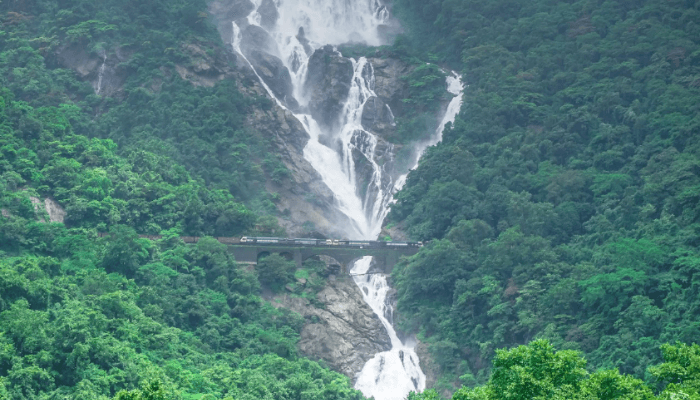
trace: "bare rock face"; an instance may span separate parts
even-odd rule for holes
[[[65,210],[54,200],[50,198],[46,198],[44,201],[45,209],[49,216],[50,222],[55,223],[53,222],[63,223],[65,218],[66,214]]]
[[[257,11],[261,16],[261,24],[265,29],[270,30],[274,27],[279,17],[279,13],[275,4],[272,0],[263,0],[260,6]]]
[[[426,387],[430,388],[434,386],[442,372],[440,367],[433,359],[429,351],[429,346],[425,343],[419,341],[415,348],[415,351],[420,360],[420,366],[426,377]],[[453,393],[440,393],[447,398],[451,398]]]
[[[54,200],[50,198],[46,198],[43,202],[38,198],[30,195],[30,200],[37,214],[39,222],[46,223],[44,216],[48,215],[50,223],[63,223],[66,215],[65,210]],[[7,216],[8,218],[10,216],[8,211]],[[6,216],[4,212],[2,216]]]
[[[315,119],[325,128],[332,128],[337,122],[349,93],[353,75],[353,66],[350,60],[341,56],[332,46],[328,45],[315,51],[309,61],[306,81],[304,87],[305,96],[308,100],[309,109]]]
[[[257,109],[249,116],[248,125],[267,137],[271,138],[277,154],[289,172],[289,176],[281,181],[268,181],[267,189],[280,195],[277,207],[285,217],[277,219],[291,236],[302,236],[306,231],[304,225],[310,225],[325,236],[342,237],[342,227],[350,223],[347,217],[337,210],[334,195],[324,183],[321,177],[303,157],[303,150],[309,139],[308,134],[292,113],[273,104],[270,110]]]
[[[364,104],[361,121],[363,128],[367,130],[385,137],[395,132],[396,124],[394,116],[392,111],[386,103],[377,97],[372,97]]]
[[[123,94],[122,87],[125,82],[128,75],[127,69],[121,65],[131,57],[131,52],[119,47],[109,50],[103,50],[102,55],[92,54],[88,53],[84,47],[77,44],[68,44],[59,48],[56,53],[57,59],[62,66],[73,70],[77,73],[80,79],[90,82],[97,95],[122,98]]]
[[[265,82],[278,99],[282,99],[286,106],[294,111],[299,106],[293,96],[293,87],[291,79],[291,75],[280,59],[265,52],[251,49],[248,53],[248,59],[255,67],[258,74]]]
[[[193,43],[182,44],[182,51],[189,56],[190,62],[186,65],[175,65],[176,71],[181,78],[189,81],[196,86],[212,87],[218,82],[224,79],[229,74],[231,69],[228,65],[224,52],[215,52],[212,56],[198,45]]]
[[[404,110],[402,100],[408,97],[409,93],[408,83],[401,79],[413,70],[414,67],[396,58],[371,58],[367,59],[372,63],[375,75],[375,86],[374,91],[382,102],[390,107],[396,118],[403,116]]]
[[[248,56],[250,56],[250,51],[264,51],[274,55],[279,55],[279,50],[276,43],[269,33],[259,26],[253,25],[249,25],[242,27],[242,51]]]
[[[386,330],[372,310],[364,301],[358,287],[347,275],[329,280],[327,285],[317,296],[317,300],[324,305],[323,309],[313,307],[307,299],[282,296],[277,304],[297,312],[306,318],[307,324],[303,327],[298,345],[301,353],[314,360],[324,360],[330,368],[344,374],[352,379],[375,354],[392,348]]]
[[[232,29],[231,22],[243,19],[255,9],[255,5],[249,0],[216,0],[208,2],[208,14],[211,15],[214,23],[218,28],[221,35],[225,42],[230,43]]]

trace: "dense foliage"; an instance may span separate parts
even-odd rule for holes
[[[93,200],[104,202],[101,195],[111,201],[92,222],[114,223],[116,219],[135,227],[141,232],[154,234],[177,223],[188,234],[234,235],[252,227],[256,218],[249,209],[258,214],[275,213],[272,197],[262,189],[267,173],[283,174],[274,155],[268,155],[269,144],[266,138],[244,127],[245,116],[260,100],[247,98],[240,94],[231,78],[226,78],[213,87],[196,87],[181,78],[177,71],[202,61],[202,56],[226,65],[226,57],[216,31],[207,21],[205,1],[96,2],[47,0],[34,2],[0,2],[0,11],[5,18],[0,36],[3,52],[0,62],[0,76],[6,105],[24,111],[8,111],[7,120],[20,135],[6,131],[14,140],[25,139],[12,144],[13,149],[26,148],[40,157],[36,160],[19,157],[40,170],[51,164],[61,164],[63,168],[81,172],[85,163],[81,158],[86,146],[104,146],[109,154],[93,154],[93,165],[104,170],[107,186]],[[113,68],[124,80],[114,97],[97,97],[89,85],[78,80],[74,72],[60,68],[64,57],[79,58],[86,66],[94,59],[124,59]],[[78,183],[67,177],[45,176],[43,182],[30,182],[42,195],[51,195],[67,209],[73,206],[68,190]],[[73,144],[61,153],[49,146],[64,146],[64,141]],[[77,212],[69,213],[77,221],[89,219]],[[121,161],[103,159],[116,154]],[[108,139],[109,141],[89,140],[85,137]],[[64,166],[61,159],[74,160]],[[113,209],[111,219],[103,218]],[[118,202],[128,198],[127,205]]]
[[[231,236],[254,231],[256,223],[277,229],[271,219],[259,216],[274,209],[261,184],[280,164],[266,153],[267,139],[245,129],[243,122],[251,106],[261,101],[241,96],[230,77],[211,87],[195,87],[172,71],[176,65],[192,63],[182,46],[189,43],[214,53],[221,50],[214,28],[205,23],[204,1],[36,1],[0,1],[0,294],[0,398],[15,400],[62,398],[79,399],[360,399],[362,394],[350,388],[349,379],[297,355],[296,342],[304,320],[297,314],[274,308],[261,298],[257,271],[237,264],[224,246],[210,236],[189,247],[178,238],[182,234]],[[61,68],[57,55],[67,46],[89,49],[88,56],[110,54],[120,47],[131,56],[118,67],[127,71],[121,94],[109,99],[96,96],[91,85],[81,82],[73,71]],[[65,224],[51,223],[43,205],[45,197],[54,200],[67,211]],[[284,280],[295,280],[287,260],[273,260],[284,266]],[[143,233],[160,233],[164,237],[155,243],[138,237]],[[312,264],[308,270],[296,270],[321,285]],[[96,232],[110,233],[100,239]]]
[[[528,345],[508,350],[498,350],[493,362],[493,374],[486,385],[473,389],[463,387],[454,394],[451,400],[538,400],[542,399],[567,400],[634,400],[673,399],[700,399],[698,375],[700,364],[700,346],[666,345],[662,347],[664,363],[651,368],[650,372],[656,383],[664,387],[657,396],[642,380],[620,374],[618,370],[600,370],[590,374],[585,370],[586,362],[578,352],[570,350],[557,351],[545,340],[537,340]],[[421,394],[411,393],[408,400],[438,400],[439,396],[435,390],[429,390]]]
[[[236,265],[224,246],[212,238],[202,239],[196,246],[188,247],[172,232],[154,244],[126,228],[113,229],[111,238],[96,239],[86,231],[54,225],[31,223],[36,234],[34,251],[42,256],[7,257],[0,259],[0,282],[2,286],[0,377],[7,399],[37,399],[67,396],[76,399],[96,399],[110,397],[119,389],[134,389],[150,381],[161,382],[168,398],[198,399],[205,393],[212,399],[230,396],[237,398],[360,398],[360,394],[349,388],[347,378],[296,356],[296,340],[303,321],[298,315],[273,308],[257,296],[259,285],[256,274]]]
[[[700,1],[598,0],[547,1],[397,0],[395,6],[412,33],[397,43],[403,50],[434,57],[462,72],[467,86],[463,109],[441,144],[429,150],[418,169],[412,172],[389,217],[416,239],[433,241],[417,255],[401,263],[395,271],[400,310],[405,318],[404,328],[419,330],[445,373],[445,380],[470,385],[487,382],[489,364],[498,349],[546,337],[559,349],[583,351],[591,368],[617,369],[641,379],[652,379],[647,367],[661,361],[660,344],[667,342],[694,342],[700,338],[698,279],[700,275],[700,32]]]

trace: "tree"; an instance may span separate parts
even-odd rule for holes
[[[696,344],[689,345],[678,343],[674,345],[664,344],[661,348],[665,362],[649,369],[650,373],[657,379],[660,384],[667,385],[659,397],[664,400],[677,399],[700,399],[700,346]]]
[[[278,254],[271,254],[259,260],[257,267],[260,282],[269,285],[276,290],[281,289],[284,285],[292,280],[296,266],[294,262],[289,260]]]
[[[145,383],[141,389],[137,389],[129,392],[125,391],[120,391],[114,398],[114,400],[171,400],[175,397],[168,396],[165,389],[160,381],[155,380],[148,383]]]

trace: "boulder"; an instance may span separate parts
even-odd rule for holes
[[[324,360],[331,369],[340,372],[353,379],[367,361],[377,353],[389,350],[392,344],[386,330],[377,316],[365,302],[358,287],[346,274],[333,280],[328,278],[326,287],[316,295],[317,304],[322,303],[324,308],[316,308],[307,299],[285,295],[279,297],[272,301],[273,306],[287,308],[302,315],[308,321],[302,329],[298,346],[301,354],[315,360]]]
[[[259,76],[262,78],[278,99],[282,99],[293,110],[299,107],[293,96],[293,86],[290,73],[279,58],[262,51],[254,50],[248,51],[248,59],[255,68]]]
[[[385,104],[388,105],[396,118],[403,116],[404,109],[402,100],[409,96],[409,88],[407,82],[401,78],[405,76],[412,71],[413,67],[398,59],[386,57],[388,58],[371,58],[367,60],[373,64],[375,78],[375,86],[374,91],[379,99]]]
[[[311,115],[318,121],[322,128],[329,129],[336,125],[350,90],[353,74],[353,66],[351,60],[342,57],[331,45],[315,50],[309,61],[306,81],[304,85],[304,93]]]
[[[261,26],[268,30],[272,30],[276,24],[279,17],[279,13],[277,7],[273,1],[274,0],[263,0],[261,4],[257,10],[261,17],[261,21],[260,22]]]
[[[361,121],[363,128],[373,133],[386,137],[392,136],[396,129],[396,125],[393,113],[389,106],[381,99],[377,97],[372,97],[367,100],[363,108],[362,117]]]

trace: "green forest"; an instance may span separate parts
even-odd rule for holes
[[[692,343],[700,340],[700,251],[700,1],[545,1],[397,0],[395,7],[411,29],[396,45],[407,51],[428,55],[461,72],[467,85],[463,108],[441,144],[429,150],[399,195],[388,219],[406,229],[414,239],[432,241],[417,255],[403,262],[394,274],[404,330],[420,332],[443,371],[440,389],[487,384],[485,393],[510,385],[497,376],[501,358],[511,360],[498,350],[545,339],[561,352],[573,350],[586,357],[581,371],[613,370],[657,388],[661,369],[649,368],[663,362],[671,350],[662,348],[665,343]],[[521,398],[555,398],[553,391]],[[458,392],[470,399],[483,397]],[[592,374],[587,382],[603,378]]]
[[[263,100],[243,96],[229,78],[211,88],[196,87],[167,71],[178,63],[190,63],[180,44],[195,43],[214,52],[224,48],[214,27],[205,21],[205,1],[4,1],[0,2],[0,234],[0,398],[11,400],[44,399],[202,399],[362,399],[362,395],[350,387],[349,379],[299,355],[295,345],[304,320],[297,314],[274,308],[260,297],[261,282],[293,280],[294,264],[273,257],[254,271],[238,265],[220,242],[208,237],[189,247],[180,240],[180,235],[237,235],[254,232],[258,225],[280,229],[267,216],[274,210],[273,196],[259,187],[280,165],[268,151],[269,139],[244,129],[242,121],[254,106],[265,106]],[[123,99],[96,96],[91,86],[57,63],[56,50],[65,45],[79,45],[96,54],[119,45],[134,53],[127,64]],[[30,198],[52,198],[66,208],[66,223],[43,223],[49,217]],[[146,91],[143,85],[156,79],[163,83],[159,92]],[[161,234],[163,238],[155,242],[140,238],[138,234]],[[109,232],[109,237],[98,238],[98,232]]]
[[[382,51],[430,63],[406,77],[413,87],[405,103],[416,117],[399,123],[397,143],[419,138],[444,78],[437,65],[460,72],[466,85],[462,110],[440,144],[428,150],[399,193],[386,222],[427,243],[417,255],[401,260],[391,275],[397,293],[400,328],[426,342],[441,376],[434,387],[408,400],[625,399],[700,399],[700,300],[700,0],[393,0],[392,7],[406,31]],[[0,399],[154,400],[279,399],[300,400],[363,399],[348,378],[300,355],[296,347],[305,318],[263,300],[262,287],[280,290],[294,279],[294,264],[274,255],[253,269],[237,263],[215,236],[255,235],[261,230],[282,232],[275,219],[277,195],[265,190],[265,181],[287,176],[267,137],[243,124],[253,109],[270,107],[269,99],[242,94],[230,76],[210,87],[193,85],[173,71],[196,61],[185,45],[194,45],[212,57],[224,57],[224,46],[202,0],[0,0],[0,383]],[[73,45],[95,57],[127,50],[130,59],[118,65],[125,80],[120,96],[100,96],[73,71],[62,67],[57,54]],[[66,211],[65,223],[46,223],[50,218],[33,199],[57,201]],[[310,262],[303,266],[318,291],[324,284],[322,267]],[[182,243],[181,234],[205,237],[193,246]],[[163,235],[157,242],[139,238],[139,234]]]

